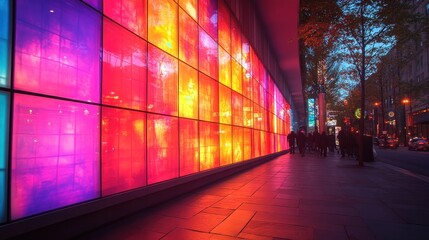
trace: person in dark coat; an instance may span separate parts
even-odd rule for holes
[[[295,154],[295,149],[296,137],[296,133],[295,135],[294,131],[292,131],[288,134],[287,138],[289,145],[290,150],[290,154]]]
[[[319,143],[320,151],[320,156],[322,157],[326,157],[327,155],[328,142],[329,140],[328,136],[327,136],[325,131],[323,131],[320,136],[319,139],[320,145]]]
[[[345,134],[343,130],[340,130],[337,137],[339,142],[339,146],[341,155],[341,158],[344,158],[345,157],[346,145],[346,138]]]
[[[306,137],[304,133],[304,130],[301,130],[297,135],[297,139],[296,139],[299,151],[302,157],[303,155],[304,157],[305,149],[306,141]]]

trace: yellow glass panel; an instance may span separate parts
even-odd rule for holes
[[[233,58],[231,62],[232,64],[232,81],[231,86],[232,84],[232,89],[240,93],[242,93],[242,68],[240,64],[236,61]]]
[[[234,163],[238,162],[243,161],[244,152],[243,137],[243,128],[234,126],[233,129],[233,161]]]
[[[232,127],[229,125],[225,125],[221,124],[219,133],[220,137],[220,164],[221,166],[231,164],[232,162]]]
[[[176,57],[178,56],[178,7],[177,3],[171,0],[152,0],[148,2],[148,41],[152,43],[161,49],[167,52]]]
[[[230,56],[224,49],[220,48],[219,49],[219,82],[220,82],[231,89],[231,58]]]
[[[229,124],[231,124],[231,117],[232,113],[231,102],[231,89],[222,85],[223,84],[219,84],[219,109],[220,123]]]
[[[183,8],[195,21],[199,20],[197,19],[198,15],[198,0],[179,0],[179,4],[181,8]]]
[[[180,62],[179,65],[179,116],[189,118],[198,119],[198,71],[182,62]]]

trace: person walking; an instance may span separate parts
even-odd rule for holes
[[[328,136],[327,136],[325,131],[323,131],[320,136],[319,138],[320,144],[319,143],[320,151],[320,156],[322,157],[326,157],[327,155],[328,142],[329,140]]]
[[[299,151],[302,157],[304,157],[306,142],[306,137],[304,133],[304,130],[300,130],[297,135],[297,137],[296,139]]]
[[[296,133],[295,135],[294,131],[292,131],[287,135],[287,139],[289,144],[290,152],[290,154],[295,154],[295,149],[296,137]]]
[[[346,143],[346,138],[345,134],[343,130],[340,130],[337,137],[339,142],[339,146],[341,155],[341,158],[344,158],[345,157]]]

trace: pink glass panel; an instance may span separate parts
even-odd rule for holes
[[[171,179],[178,177],[179,169],[179,151],[178,122],[178,118],[174,117],[164,116],[152,114],[147,114],[147,154],[148,184],[151,184]]]
[[[104,14],[116,22],[143,38],[147,40],[147,0],[103,0],[103,10]]]
[[[219,83],[216,81],[201,73],[199,75],[199,116],[200,120],[215,122],[219,122]]]
[[[252,137],[252,129],[248,128],[244,128],[243,133],[243,149],[244,147],[243,154],[243,158],[244,160],[248,160],[252,158]]]
[[[29,91],[90,102],[100,102],[100,54],[101,18],[100,14],[89,8],[83,2],[66,0],[65,1],[47,0],[41,5],[39,1],[27,0],[16,1],[16,26],[14,78],[14,85],[16,89]]]
[[[217,80],[218,78],[218,45],[205,31],[200,28],[199,31],[199,67],[200,71]]]
[[[214,168],[220,166],[219,159],[219,123],[213,123],[200,121],[199,131],[200,135],[200,170],[206,170]]]
[[[202,28],[214,39],[217,41],[218,33],[218,13],[217,8],[218,0],[199,0],[199,23]]]
[[[243,97],[243,126],[248,127],[253,127],[253,104],[251,100],[245,97]]]
[[[179,4],[181,8],[185,10],[195,21],[198,21],[197,16],[198,18],[198,0],[179,0]]]
[[[234,91],[232,91],[232,124],[238,126],[242,126],[243,124],[243,102],[242,95]]]
[[[148,53],[148,80],[147,103],[147,110],[151,112],[166,114],[177,116],[178,112],[178,60],[155,47],[149,44]]]
[[[148,41],[163,50],[176,57],[178,56],[178,4],[172,0],[150,0],[148,3]]]
[[[218,16],[219,14],[218,21],[218,41],[220,46],[222,46],[229,54],[231,47],[231,36],[230,31],[231,33],[230,23],[231,21],[230,12],[224,0],[219,0],[219,5]]]
[[[219,133],[220,141],[220,165],[222,166],[227,165],[232,163],[232,127],[229,125],[220,124],[220,129]]]
[[[103,55],[102,100],[103,104],[141,110],[146,110],[146,87],[147,57],[147,43],[140,38],[126,30],[110,20],[105,19],[103,26]]]
[[[242,67],[236,60],[232,59],[231,64],[232,77],[231,78],[231,88],[237,92],[242,93],[242,89],[243,85],[242,80]]]
[[[198,172],[200,167],[199,156],[199,146],[198,125],[198,121],[196,120],[182,119],[182,117],[179,121],[180,126],[179,130],[180,142],[180,176],[182,176]]]
[[[259,59],[256,53],[252,49],[251,54],[251,59],[252,67],[251,65],[252,71],[252,77],[258,81],[259,82],[260,73],[259,70],[261,64]]]
[[[196,22],[187,14],[180,8],[179,15],[179,59],[196,68],[198,67],[198,26]]]
[[[91,105],[26,95],[16,94],[14,100],[14,109],[11,175],[11,216],[13,220],[39,213],[90,200],[100,196],[100,178],[99,107]]]
[[[220,123],[229,124],[231,124],[231,117],[232,113],[231,104],[231,89],[222,85],[223,84],[219,84],[219,111],[220,119],[219,117]]]
[[[234,163],[238,162],[243,161],[244,151],[244,144],[243,133],[243,129],[244,128],[240,127],[233,126],[233,134],[232,138],[233,146],[233,161]]]
[[[182,62],[179,62],[179,116],[189,118],[198,119],[198,90],[199,86],[198,77],[198,71]]]
[[[253,129],[252,131],[253,135],[252,142],[252,158],[255,158],[261,156],[261,135],[260,130]]]
[[[102,194],[104,196],[117,193],[136,188],[146,185],[146,123],[146,113],[120,109],[103,107],[102,112]]]
[[[224,50],[221,48],[219,48],[219,82],[230,88],[231,88],[231,58],[229,54]]]

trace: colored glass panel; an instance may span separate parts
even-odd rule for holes
[[[261,129],[262,127],[262,118],[263,120],[262,112],[260,106],[255,103],[253,105],[253,119],[254,117],[253,123],[253,127],[256,129]]]
[[[251,100],[252,98],[253,88],[252,90],[253,84],[253,83],[252,79],[250,75],[250,73],[246,72],[245,68],[243,68],[242,88],[242,92],[243,96],[245,96]]]
[[[198,172],[200,167],[199,156],[199,150],[198,121],[196,120],[184,119],[180,119],[179,121],[180,129],[179,127],[180,134],[179,132],[180,140],[180,176],[182,176]]]
[[[102,100],[103,104],[141,110],[146,110],[146,87],[147,57],[147,43],[143,40],[110,20],[105,19],[103,26],[103,51]]]
[[[234,91],[232,91],[232,124],[238,126],[242,126],[243,124],[243,100],[242,95]]]
[[[0,86],[9,86],[9,68],[10,70],[9,61],[9,44],[10,34],[9,17],[10,17],[9,13],[10,11],[9,0],[0,0],[0,22],[3,24],[0,24]]]
[[[102,1],[104,0],[83,0],[83,2],[85,2],[96,9],[100,11],[102,10]]]
[[[248,128],[244,128],[243,133],[243,158],[244,160],[248,160],[252,158],[252,145],[252,129]]]
[[[196,21],[198,21],[197,16],[198,18],[198,0],[179,0],[179,5]]]
[[[253,127],[253,104],[251,100],[245,97],[243,97],[243,126],[248,127]]]
[[[92,105],[19,94],[16,94],[14,100],[13,138],[11,163],[11,216],[14,220],[24,217],[93,199],[100,196],[100,135],[99,131],[100,111],[99,107]]]
[[[244,132],[242,127],[239,127],[233,126],[233,137],[232,135],[233,142],[232,148],[233,146],[233,161],[234,163],[238,162],[243,161],[244,151],[244,143],[243,134]]]
[[[218,82],[205,75],[201,73],[199,75],[199,116],[200,120],[215,122],[219,122],[219,86]]]
[[[219,8],[218,12],[219,16],[218,21],[218,39],[219,45],[223,47],[228,53],[231,51],[231,30],[230,26],[231,18],[229,10],[226,4],[223,0],[219,0]]]
[[[103,107],[102,112],[102,160],[101,164],[102,178],[102,195],[105,196],[137,188],[146,185],[146,129],[145,123],[146,117],[146,113],[120,109]]]
[[[231,104],[231,89],[222,85],[223,84],[219,84],[219,116],[220,123],[229,124],[231,124],[231,117],[232,113]]]
[[[147,0],[103,0],[103,10],[104,14],[116,22],[143,38],[147,40]]]
[[[200,121],[199,131],[200,139],[200,170],[206,170],[214,168],[220,166],[219,159],[219,124],[217,123],[204,122]]]
[[[198,71],[182,62],[179,62],[179,116],[189,118],[198,119],[198,92],[199,86],[198,75]]]
[[[187,14],[180,8],[179,15],[179,59],[196,68],[198,67],[198,26],[196,22]]]
[[[259,85],[259,102],[258,101],[258,100],[254,100],[254,101],[259,103],[260,106],[262,106],[267,109],[268,109],[268,104],[267,99],[268,101],[268,96],[266,95],[268,95],[267,91],[263,89],[262,85]]]
[[[28,0],[17,1],[15,57],[15,74],[14,84],[17,89],[91,102],[100,102],[100,54],[101,18],[100,14],[89,8],[83,2],[67,0],[63,1],[49,0],[38,1]]]
[[[231,78],[231,85],[232,89],[240,93],[242,93],[242,67],[236,60],[232,59],[231,64],[232,77]]]
[[[260,86],[259,82],[255,81],[252,81],[252,85],[253,85],[252,89],[252,93],[253,99],[254,102],[259,104],[260,98],[261,92],[260,94],[260,89],[259,85]]]
[[[177,3],[171,0],[150,0],[148,3],[148,40],[155,45],[165,51],[176,57],[177,57],[178,53],[178,7]]]
[[[7,154],[8,144],[7,140],[9,128],[8,124],[9,114],[9,98],[6,93],[0,92],[0,223],[6,221],[7,212],[6,208],[7,184]]]
[[[252,131],[253,136],[252,141],[252,158],[255,158],[261,156],[261,149],[260,151],[261,145],[261,135],[260,130],[254,129]]]
[[[257,79],[255,80],[259,82],[260,72],[259,74],[260,61],[256,53],[252,49],[251,54],[251,63],[252,78]]]
[[[177,116],[178,112],[178,60],[164,52],[149,44],[148,53],[148,78],[147,101],[147,110],[153,112]]]
[[[151,114],[147,114],[147,152],[148,184],[151,184],[171,179],[178,177],[179,169],[179,151],[178,122],[178,118],[174,117]]]
[[[224,50],[221,48],[219,48],[219,82],[230,88],[231,88],[231,58],[229,54]]]
[[[218,46],[216,42],[203,30],[200,27],[199,34],[199,67],[200,71],[217,80],[218,78],[218,64],[219,66],[218,59]]]
[[[238,22],[237,21],[235,18],[231,18],[231,55],[237,62],[241,63],[241,57],[242,51],[241,46],[242,48],[241,41],[241,34]]]
[[[269,154],[268,153],[268,151],[270,147],[270,141],[269,141],[267,132],[263,131],[260,131],[260,148],[261,150],[260,154],[261,156]]]
[[[228,125],[220,124],[219,134],[220,140],[220,166],[222,166],[227,165],[232,163],[232,126]]]
[[[199,0],[199,23],[200,25],[211,37],[217,41],[218,35],[218,5],[218,0]]]

